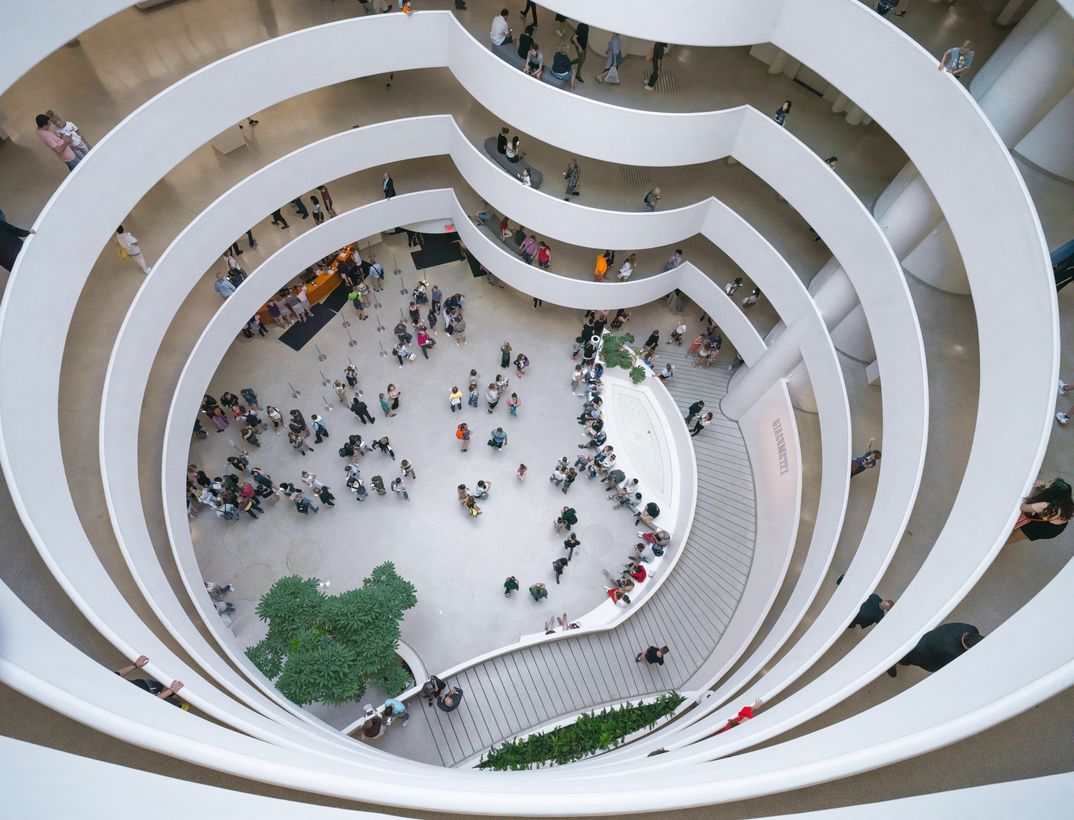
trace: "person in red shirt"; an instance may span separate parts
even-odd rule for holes
[[[764,703],[763,699],[758,698],[753,703],[742,708],[736,716],[728,720],[725,725],[711,736],[715,736],[739,725],[746,720],[752,719],[755,715],[755,710],[759,709]]]

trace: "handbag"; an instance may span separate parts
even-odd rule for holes
[[[130,254],[121,246],[119,246],[119,252],[122,260],[126,260],[130,258]]]
[[[416,354],[412,352],[407,358],[411,361],[415,361],[416,359]]]
[[[617,66],[612,66],[606,73],[604,82],[608,84],[620,84],[620,79]],[[620,60],[622,58],[616,58]]]

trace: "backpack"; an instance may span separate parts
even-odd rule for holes
[[[463,429],[460,425],[456,430],[456,435],[457,439],[462,440],[464,439],[464,434]]]

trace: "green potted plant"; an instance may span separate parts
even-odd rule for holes
[[[632,383],[638,384],[645,380],[647,374],[645,367],[640,364],[638,356],[627,346],[635,341],[635,337],[629,333],[618,335],[606,333],[603,338],[603,345],[600,355],[601,359],[607,367],[617,367],[628,370]]]

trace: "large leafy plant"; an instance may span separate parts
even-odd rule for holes
[[[583,758],[595,752],[619,745],[630,734],[653,725],[660,719],[669,715],[685,700],[676,692],[669,692],[649,703],[627,704],[595,713],[583,713],[574,723],[542,733],[536,733],[522,739],[506,742],[490,750],[478,768],[497,770],[522,770],[551,763],[564,764]]]
[[[332,597],[320,590],[318,579],[289,576],[278,579],[260,600],[255,613],[270,626],[267,637],[246,651],[247,657],[291,700],[301,705],[317,701],[334,705],[361,699],[370,684],[391,695],[405,690],[413,683],[396,654],[403,614],[417,603],[415,587],[396,573],[393,563],[386,562],[374,568],[361,587]]]
[[[608,333],[604,337],[601,358],[608,367],[617,367],[628,370],[633,384],[638,384],[646,379],[646,369],[638,363],[638,356],[627,346],[635,341],[635,337],[631,334],[615,335]]]

